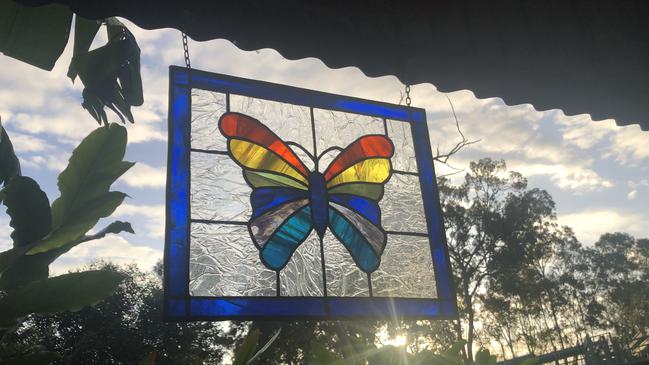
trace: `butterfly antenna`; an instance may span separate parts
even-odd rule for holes
[[[312,154],[302,146],[301,145],[294,142],[285,142],[286,144],[290,146],[294,146],[300,149],[301,150],[310,157],[312,161],[317,165],[317,161],[313,154]]]

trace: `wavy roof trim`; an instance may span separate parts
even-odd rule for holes
[[[528,1],[514,0],[492,1],[444,0],[429,1],[377,0],[310,2],[298,0],[239,0],[235,1],[159,0],[17,0],[27,6],[61,2],[84,17],[98,19],[110,16],[121,16],[146,29],[175,28],[186,32],[192,39],[200,41],[221,38],[229,40],[245,51],[272,47],[288,59],[318,58],[331,68],[355,66],[371,77],[394,75],[406,84],[431,83],[444,92],[466,89],[473,91],[477,97],[501,97],[508,105],[530,103],[538,110],[561,109],[568,115],[589,113],[594,120],[615,119],[618,125],[639,124],[644,131],[649,129],[649,2],[640,0],[614,1],[573,0],[553,1]]]

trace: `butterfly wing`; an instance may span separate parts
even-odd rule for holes
[[[393,144],[387,137],[380,135],[368,135],[360,138],[351,144],[345,149],[333,160],[324,173],[329,195],[329,227],[338,240],[346,247],[359,268],[368,273],[377,269],[380,263],[380,258],[387,240],[386,234],[381,227],[381,215],[378,203],[383,196],[383,186],[391,176],[392,169],[390,159],[394,152]]]
[[[308,170],[299,158],[282,140],[259,121],[249,116],[237,113],[226,113],[219,119],[219,129],[228,140],[228,151],[233,160],[242,167],[245,181],[252,187],[251,204],[253,212],[248,225],[252,240],[259,250],[262,262],[271,269],[280,270],[284,267],[297,247],[307,238],[312,228],[308,191]]]

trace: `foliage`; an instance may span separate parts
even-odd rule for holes
[[[14,152],[13,146],[6,131],[2,125],[0,117],[0,185],[5,185],[13,177],[21,174],[19,161]],[[0,202],[3,200],[0,194]]]
[[[19,165],[12,166],[9,174],[4,187],[0,192],[10,218],[12,248],[0,253],[0,345],[3,350],[0,354],[3,363],[34,362],[38,359],[51,359],[51,356],[35,347],[21,348],[5,343],[8,336],[31,314],[45,314],[66,311],[77,311],[89,305],[94,305],[112,293],[122,279],[122,274],[101,270],[72,273],[49,278],[49,265],[61,255],[79,244],[103,237],[108,233],[133,232],[129,223],[116,221],[94,234],[87,234],[101,218],[109,216],[123,200],[124,193],[108,191],[113,182],[134,164],[123,161],[126,142],[126,132],[123,127],[113,124],[97,129],[85,138],[73,153],[68,166],[59,177],[59,187],[61,195],[50,207],[48,198],[33,179],[20,175]],[[11,144],[3,129],[0,161],[16,161]]]
[[[222,362],[227,349],[234,349],[239,342],[242,333],[236,327],[228,330],[221,325],[207,322],[179,323],[166,323],[161,320],[163,299],[162,294],[161,279],[158,274],[141,272],[136,266],[118,266],[108,263],[96,263],[91,269],[116,273],[125,277],[114,294],[93,307],[88,307],[74,313],[67,312],[31,317],[13,334],[13,341],[30,346],[39,344],[62,355],[61,363],[90,365],[95,364],[131,364],[144,363],[143,358],[158,365],[171,364],[218,364]],[[254,354],[256,344],[249,350]],[[245,345],[237,347],[246,350]]]
[[[438,353],[429,350],[425,350],[414,354],[408,352],[405,347],[399,347],[390,345],[379,348],[367,355],[367,365],[464,365],[464,357],[461,352],[465,344],[465,341],[457,341]],[[337,355],[316,343],[311,349],[309,356],[309,364],[326,365],[347,364],[350,360],[338,357]],[[474,364],[477,365],[496,365],[496,357],[490,354],[489,350],[482,348],[477,351]]]
[[[444,180],[440,181],[440,191],[447,233],[450,258],[454,269],[455,283],[458,288],[458,301],[465,330],[459,322],[456,327],[457,338],[466,338],[465,356],[470,363],[473,359],[473,344],[475,336],[476,307],[479,293],[489,279],[505,271],[516,272],[526,259],[526,252],[537,243],[540,237],[533,228],[535,223],[552,218],[554,204],[547,193],[535,189],[527,190],[527,180],[514,171],[507,174],[505,162],[486,158],[470,164],[470,171],[466,174],[463,184],[455,186]]]
[[[68,70],[68,75],[73,82],[78,74],[85,87],[83,91],[83,106],[99,124],[109,124],[104,107],[114,111],[122,121],[134,121],[130,108],[143,104],[142,83],[140,73],[140,50],[135,39],[128,29],[115,18],[109,18],[102,21],[90,20],[76,15],[73,57]],[[73,14],[69,8],[60,4],[32,7],[27,7],[10,0],[0,0],[0,51],[6,55],[46,70],[51,70],[65,48],[70,32]],[[102,23],[106,24],[108,39],[107,44],[94,50],[89,49]]]

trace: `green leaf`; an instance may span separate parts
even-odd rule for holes
[[[0,118],[0,184],[7,184],[12,177],[21,175],[21,173],[19,160],[15,154],[11,141],[2,124]],[[4,198],[0,196],[0,202]],[[4,195],[5,194],[0,192],[0,195]]]
[[[69,36],[72,14],[68,7],[59,4],[34,7],[22,6],[11,0],[0,0],[0,51],[6,55],[46,70],[51,70],[65,48]]]
[[[122,161],[125,151],[127,141],[126,128],[115,124],[104,127],[100,127],[87,136],[73,152],[66,169],[59,175],[58,184],[61,195],[52,205],[52,233],[28,253],[33,254],[61,247],[79,239],[91,229],[101,218],[109,216],[122,202],[126,194],[119,192],[108,192],[109,188],[116,179],[134,165],[134,163]]]
[[[74,41],[73,58],[69,66],[67,75],[73,82],[78,74],[75,63],[74,57],[84,53],[87,53],[101,25],[101,21],[85,19],[77,14],[75,17],[75,32]]]
[[[51,231],[51,213],[48,199],[46,195],[40,188],[37,182],[28,177],[22,176],[17,176],[11,180],[4,190],[6,195],[4,200],[4,204],[7,208],[7,214],[11,217],[10,226],[15,229],[11,234],[13,241],[14,247],[24,246],[39,240],[46,236]]]
[[[143,101],[142,83],[140,73],[140,50],[134,37],[123,24],[113,17],[106,20],[107,25],[108,41],[106,45],[93,50],[75,55],[73,63],[85,87],[82,95],[84,99],[82,106],[101,124],[107,124],[107,119],[104,107],[108,108],[117,114],[122,121],[135,122],[129,107],[142,105]]]
[[[66,169],[59,175],[58,184],[61,195],[53,204],[53,225],[55,229],[63,225],[65,221],[85,204],[100,195],[106,193],[113,182],[134,164],[123,161],[127,140],[127,134],[125,128],[116,124],[112,124],[106,127],[98,128],[87,136],[73,152]]]
[[[123,278],[122,274],[112,271],[86,271],[88,272],[71,273],[31,283],[5,296],[0,299],[0,325],[10,325],[20,318],[32,313],[39,314],[54,313],[64,311],[77,311],[87,306],[96,304],[114,292]]]
[[[4,271],[0,277],[0,290],[9,292],[32,282],[45,279],[49,276],[49,265],[51,262],[45,255],[25,256],[24,254],[17,257],[15,261]]]
[[[234,356],[234,360],[233,365],[243,365],[247,364],[248,360],[254,356],[260,335],[260,330],[256,329],[249,333],[246,338],[242,344],[237,350]]]
[[[37,245],[33,244],[21,251],[5,270],[0,270],[0,290],[7,291],[14,290],[33,281],[40,280],[47,278],[49,274],[49,265],[53,262],[60,256],[64,254],[74,247],[82,243],[98,239],[105,237],[108,233],[117,234],[123,232],[135,233],[134,232],[129,222],[115,221],[97,233],[89,236],[85,236],[80,239],[67,244],[61,247],[44,252],[32,255],[25,255],[25,253]],[[6,253],[0,253],[0,257]]]
[[[63,225],[61,226],[27,253],[29,255],[45,252],[62,247],[81,238],[87,232],[96,225],[99,219],[110,216],[123,201],[127,194],[120,192],[108,192],[88,202],[82,207],[74,210],[72,216],[67,217]]]
[[[61,355],[55,352],[47,351],[25,354],[18,356],[11,357],[0,361],[0,365],[44,365],[49,364],[53,361],[61,359]]]

